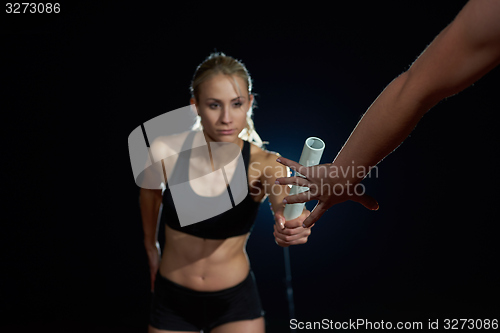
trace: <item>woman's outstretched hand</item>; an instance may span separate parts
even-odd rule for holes
[[[312,213],[305,209],[304,209],[301,215],[293,220],[285,221],[285,219],[281,212],[277,212],[275,215],[275,219],[274,230],[273,234],[276,242],[279,246],[283,247],[287,247],[291,245],[304,244],[306,243],[311,232],[311,228],[304,228],[303,225],[304,220]]]
[[[157,241],[155,245],[152,244],[146,245],[146,252],[148,257],[148,261],[150,270],[151,288],[151,292],[155,291],[154,290],[154,285],[157,272],[159,268],[159,266],[161,255],[160,251],[161,253],[160,247],[158,242]]]
[[[310,190],[294,195],[285,197],[286,204],[302,203],[314,200],[318,200],[317,204],[313,210],[303,222],[305,228],[309,228],[331,207],[336,204],[349,200],[358,202],[370,210],[378,210],[379,206],[376,200],[359,189],[358,183],[354,183],[352,179],[347,179],[342,172],[338,172],[332,163],[323,164],[314,166],[306,167],[298,163],[280,156],[276,161],[288,167],[304,176],[305,178],[298,176],[277,178],[275,181],[281,185],[295,185],[308,187]]]

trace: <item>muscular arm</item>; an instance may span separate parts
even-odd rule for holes
[[[161,190],[154,190],[141,188],[139,198],[144,236],[144,245],[148,258],[148,262],[150,270],[151,291],[153,292],[156,273],[159,267],[160,255],[160,248],[157,239],[157,225],[159,209],[162,201],[162,195]]]
[[[333,162],[334,165],[346,167],[353,164],[366,167],[375,165],[400,145],[414,128],[423,115],[441,99],[457,93],[469,86],[500,63],[500,1],[484,0],[470,0],[451,24],[442,31],[412,65],[409,70],[392,81],[368,109]],[[355,178],[354,182],[362,180]]]
[[[307,180],[293,178],[279,179],[281,184],[296,184],[313,188],[328,184],[330,189],[337,185],[346,187],[360,182],[365,175],[348,173],[346,178],[341,177],[331,178],[326,175],[327,170],[348,170],[353,167],[357,170],[368,170],[397,148],[410,133],[425,113],[442,99],[459,92],[473,83],[500,63],[500,0],[470,0],[451,23],[439,34],[417,59],[408,70],[393,80],[369,107],[332,163],[322,166],[324,172],[307,172],[321,167],[301,167],[298,163],[282,158],[283,164],[290,166],[306,176]],[[319,195],[312,195],[309,191],[285,199],[290,203],[302,202],[317,199],[318,204],[310,215],[303,223],[307,226],[313,225],[332,205],[348,200],[353,200],[359,202],[369,209],[378,209],[378,203],[368,195],[358,196],[345,194],[337,196],[327,191],[318,191]]]
[[[163,171],[162,167],[163,163],[157,162],[150,166],[146,165],[142,186],[140,190],[139,202],[140,206],[143,231],[144,235],[144,244],[148,259],[150,271],[151,287],[151,291],[153,291],[156,274],[159,267],[160,255],[160,247],[157,240],[159,211],[162,201],[162,190],[160,188],[162,182],[166,183],[166,176]],[[166,156],[168,147],[160,140],[155,140],[151,147],[152,156]]]
[[[146,189],[140,188],[140,197],[139,199],[141,212],[142,222],[144,234],[144,242],[146,249],[151,248],[156,248],[157,236],[157,224],[159,209],[162,201],[162,197],[161,190],[156,190]]]

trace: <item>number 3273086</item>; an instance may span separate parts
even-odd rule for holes
[[[34,14],[39,13],[37,14],[46,13],[48,14],[53,13],[60,13],[60,3],[6,3],[6,13],[11,14],[24,14],[29,13]]]

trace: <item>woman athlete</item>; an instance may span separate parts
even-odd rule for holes
[[[275,161],[279,154],[262,149],[262,141],[255,131],[251,117],[254,98],[252,94],[252,81],[244,65],[240,62],[223,54],[211,54],[196,70],[191,87],[191,104],[195,104],[198,115],[198,121],[195,130],[156,140],[151,146],[151,150],[167,155],[179,156],[164,163],[165,173],[168,177],[165,191],[141,188],[140,200],[145,246],[148,256],[151,275],[151,284],[154,289],[151,307],[149,333],[170,332],[257,333],[265,331],[264,314],[245,247],[260,204],[267,196],[275,219],[274,232],[276,244],[284,246],[306,243],[311,229],[301,227],[310,212],[306,210],[298,218],[285,222],[283,215],[283,199],[289,192],[287,186],[275,184],[276,178],[288,176],[288,168]],[[214,175],[209,187],[185,177],[201,171],[199,157],[190,155],[193,147],[203,146],[211,142],[235,143],[241,150],[248,183],[248,195],[237,205],[225,212],[204,221],[181,227],[173,202],[168,180],[185,178],[189,191],[208,200],[216,198],[226,191],[226,182]],[[165,223],[165,242],[162,256],[156,234],[159,209],[163,202],[160,223]],[[173,141],[182,144],[184,153],[174,154],[169,149]],[[228,166],[226,172],[227,182],[232,183],[236,168]],[[221,184],[220,189],[212,184]]]

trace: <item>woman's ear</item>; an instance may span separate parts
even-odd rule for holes
[[[254,99],[254,95],[252,94],[249,95],[250,108],[254,107],[253,106]]]

